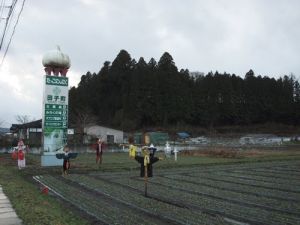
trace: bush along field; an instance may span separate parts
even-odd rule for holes
[[[256,154],[222,154],[210,152],[206,154],[190,154],[186,152],[178,157],[177,163],[172,158],[161,160],[153,165],[153,177],[147,179],[147,196],[145,196],[145,179],[139,176],[139,164],[124,153],[106,153],[103,157],[103,163],[99,168],[96,164],[94,154],[82,154],[72,161],[70,173],[66,176],[62,176],[60,167],[43,168],[39,166],[39,156],[28,154],[28,165],[25,170],[17,171],[15,162],[5,154],[0,155],[0,160],[4,162],[0,166],[0,182],[24,224],[171,224],[284,224],[300,224],[300,151],[294,150],[290,151],[275,152],[269,151]],[[49,195],[40,190],[45,188],[49,189]],[[59,219],[62,214],[64,219]],[[21,188],[22,194],[18,193]]]

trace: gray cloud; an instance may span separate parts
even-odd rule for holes
[[[58,43],[62,50],[70,56],[72,64],[69,74],[71,85],[76,85],[80,81],[80,76],[88,71],[95,72],[99,71],[104,61],[112,61],[121,49],[127,50],[133,58],[138,59],[141,55],[148,61],[152,56],[158,61],[163,52],[168,51],[173,57],[178,68],[186,68],[203,72],[214,71],[234,73],[243,76],[251,68],[258,74],[278,77],[293,72],[296,76],[300,75],[299,59],[300,55],[300,32],[298,28],[300,19],[300,2],[296,0],[226,0],[214,0],[208,1],[200,0],[175,1],[148,0],[136,1],[113,0],[86,0],[46,1],[33,0],[27,1],[3,67],[0,72],[0,95],[4,105],[0,111],[0,119],[4,119],[8,123],[12,123],[15,114],[27,114],[37,118],[41,117],[42,74],[44,74],[41,62],[44,53],[55,48]],[[21,110],[14,110],[17,105],[21,105]],[[17,86],[17,90],[13,91],[13,86]]]

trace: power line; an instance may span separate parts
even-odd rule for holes
[[[7,19],[6,17],[6,22],[4,28],[3,33],[0,44],[0,50],[1,50],[3,45],[4,39],[5,38],[8,27],[8,24],[9,26],[11,20],[10,19],[11,16],[15,8],[15,6],[18,0],[14,0],[12,3],[12,5],[8,8],[10,8],[8,14]]]
[[[13,28],[13,31],[11,35],[6,49],[0,65],[0,69],[2,66],[7,53],[12,40],[14,34],[16,29],[16,27],[19,21],[20,16],[23,10],[25,3],[26,0],[23,0],[21,8],[18,14],[17,20]]]
[[[7,28],[7,31],[11,30],[10,29],[11,23],[13,20],[15,9],[17,7],[15,7],[17,3],[18,0],[15,0],[15,4],[11,6],[13,7],[13,8],[9,16],[9,20]]]
[[[0,11],[0,22],[1,24],[1,20],[5,18],[2,18],[5,5],[5,0],[1,0]]]

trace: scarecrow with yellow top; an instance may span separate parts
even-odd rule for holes
[[[142,156],[137,155],[133,158],[139,163],[140,163],[140,177],[152,177],[153,175],[153,171],[152,164],[162,159],[163,158],[156,157],[154,156],[157,149],[151,143],[150,147],[146,146],[142,147]]]
[[[132,159],[134,159],[136,155],[137,150],[137,146],[134,145],[134,139],[133,137],[129,137],[129,157]]]

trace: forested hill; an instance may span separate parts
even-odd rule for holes
[[[157,126],[161,127],[187,125],[207,127],[229,125],[250,125],[269,122],[285,124],[300,124],[300,89],[298,81],[292,76],[283,76],[277,79],[255,75],[252,70],[246,73],[244,79],[234,74],[211,72],[205,75],[197,74],[191,75],[188,70],[178,70],[171,55],[167,52],[162,55],[157,63],[153,57],[148,63],[141,57],[138,62],[129,55],[125,50],[121,50],[113,62],[105,62],[99,73],[92,73],[88,72],[82,76],[77,88],[72,86],[69,93],[70,97],[70,123],[80,123],[81,127],[88,123],[98,123],[126,130],[130,130]]]

